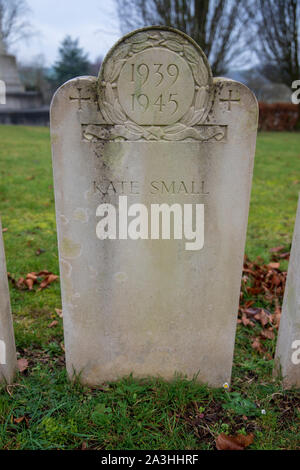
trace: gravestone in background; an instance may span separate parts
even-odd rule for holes
[[[105,58],[99,77],[83,77],[69,81],[58,90],[52,103],[51,124],[56,205],[62,289],[67,367],[69,374],[80,373],[83,381],[92,384],[115,379],[131,373],[138,377],[152,375],[171,379],[176,372],[217,387],[230,381],[256,139],[258,112],[257,102],[251,91],[241,84],[228,79],[213,79],[207,59],[195,42],[181,32],[163,27],[152,27],[130,33],[115,45]]]
[[[282,374],[284,386],[288,388],[296,387],[300,388],[300,197],[299,202],[291,254],[289,263],[288,274],[284,298],[275,359],[276,361],[276,373]]]
[[[15,343],[11,312],[9,291],[4,248],[2,233],[1,219],[0,221],[0,382],[12,383],[17,369],[17,364]]]

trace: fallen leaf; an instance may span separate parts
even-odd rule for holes
[[[244,449],[252,444],[254,440],[254,435],[250,434],[246,436],[243,435],[229,436],[223,433],[217,437],[216,442],[216,446],[217,450],[236,450],[240,451]]]
[[[58,325],[58,321],[56,320],[52,322],[49,326],[49,328],[52,328]]]
[[[246,314],[251,316],[255,316],[255,315],[259,314],[261,309],[259,308],[247,308],[245,311]]]
[[[56,281],[58,278],[58,276],[53,274],[49,274],[45,279],[40,285],[39,291],[40,290],[45,289],[47,287],[52,283]]]
[[[34,282],[33,280],[29,278],[30,279],[26,279],[25,281],[25,285],[29,288],[27,289],[31,290],[33,289]]]
[[[259,313],[253,317],[258,321],[260,321],[261,325],[264,327],[269,323],[270,319],[269,315],[264,311],[266,310],[261,309]]]
[[[3,228],[2,231],[4,233],[8,232],[8,228]]]
[[[245,314],[243,314],[242,319],[242,324],[247,327],[248,326],[254,327],[256,325],[250,320],[249,320]]]
[[[18,360],[17,363],[20,374],[21,373],[25,372],[28,368],[29,364],[27,359],[23,358],[22,358]]]
[[[261,336],[263,339],[267,339],[271,340],[275,339],[275,334],[273,330],[274,329],[267,329],[269,330],[264,330],[261,332]]]
[[[280,263],[276,262],[271,262],[273,263],[269,263],[268,266],[270,269],[279,269],[280,267]]]
[[[63,318],[63,311],[60,309],[55,309],[56,314],[61,318]]]
[[[17,288],[21,289],[24,288],[24,283],[25,279],[23,277],[19,278],[19,279],[16,284]]]
[[[19,424],[25,420],[25,416],[19,418],[15,418],[14,420],[14,423],[17,424]]]
[[[264,354],[265,351],[261,343],[260,338],[254,338],[253,342],[252,343],[252,347],[253,349],[258,351],[260,354]]]
[[[39,277],[44,276],[48,276],[46,275],[52,274],[52,273],[46,270],[44,270],[37,273],[38,278]]]

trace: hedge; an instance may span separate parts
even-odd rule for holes
[[[266,131],[292,131],[297,130],[299,125],[298,123],[300,116],[300,106],[292,104],[286,103],[275,103],[271,104],[260,102],[259,105],[260,114],[259,117],[259,130]]]

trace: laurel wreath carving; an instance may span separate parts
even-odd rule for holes
[[[101,78],[100,89],[101,110],[104,118],[108,124],[114,124],[111,137],[129,140],[182,140],[188,138],[203,140],[194,126],[202,124],[205,120],[211,104],[210,74],[203,59],[191,44],[181,36],[171,32],[158,30],[150,32],[140,32],[127,39],[124,43],[120,45],[105,64]],[[195,83],[195,94],[193,104],[189,110],[176,124],[168,126],[142,126],[130,120],[121,107],[117,92],[117,82],[123,66],[128,58],[137,53],[153,47],[163,47],[179,54],[187,61],[192,71]]]

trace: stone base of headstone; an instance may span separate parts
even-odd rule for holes
[[[298,207],[291,254],[288,271],[288,275],[283,304],[282,313],[275,359],[276,364],[274,372],[277,375],[282,376],[284,387],[288,389],[293,387],[300,388],[300,197]]]

